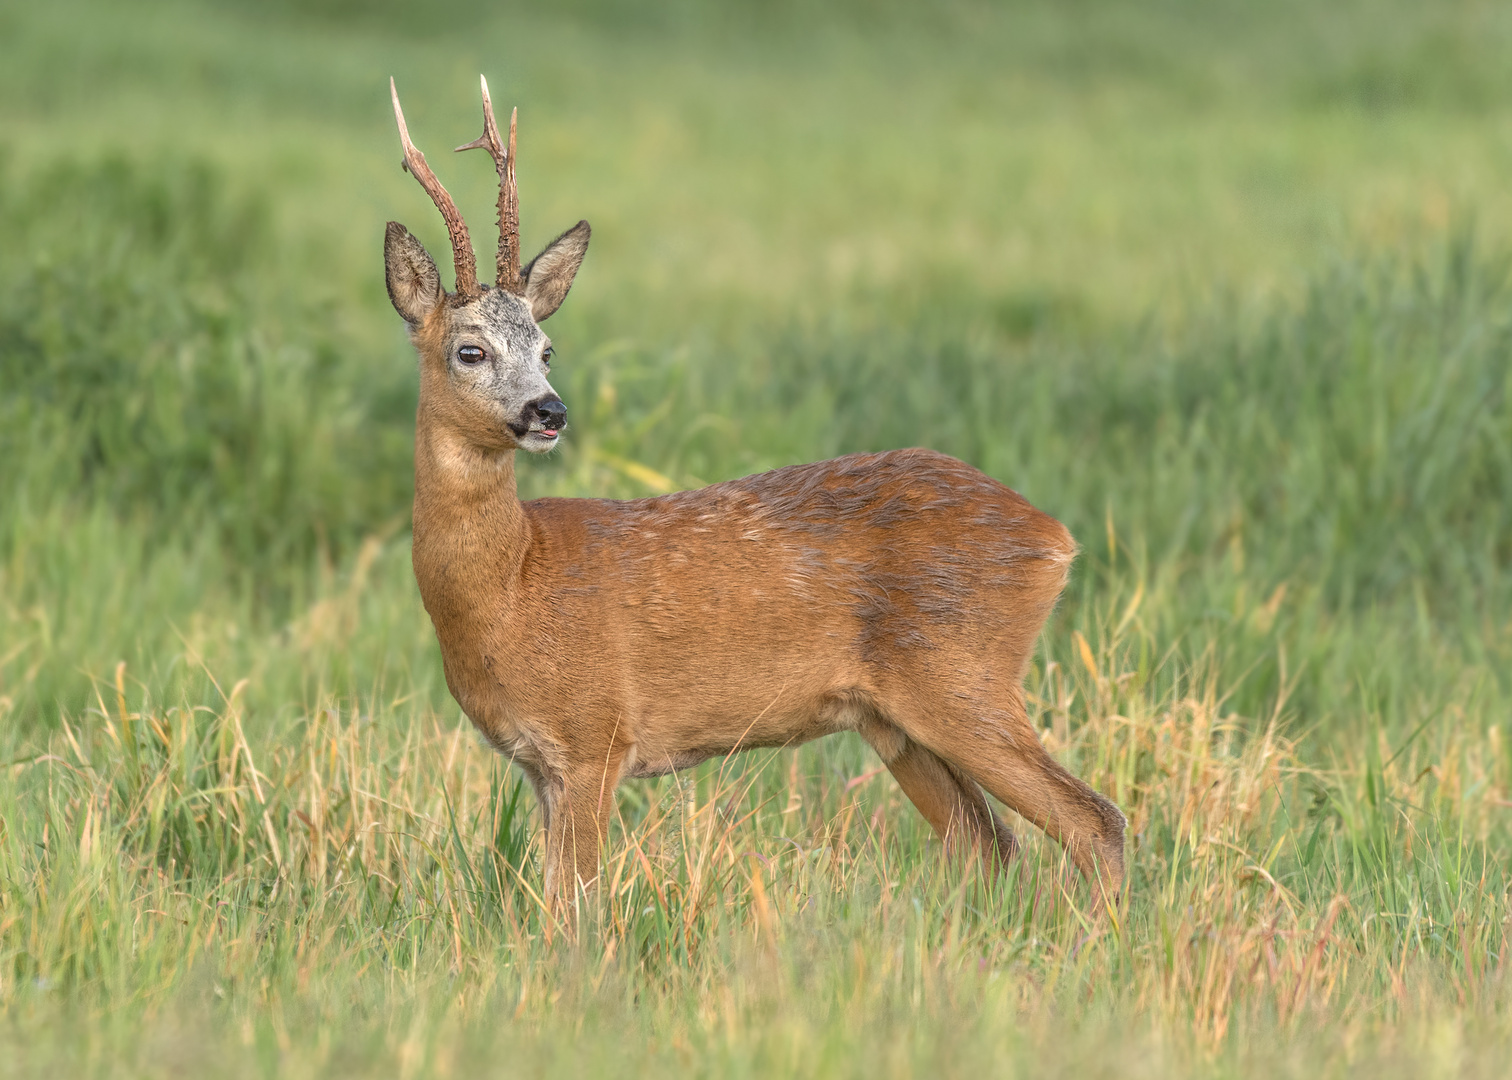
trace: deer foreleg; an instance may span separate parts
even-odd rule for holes
[[[545,863],[545,891],[555,905],[573,907],[577,899],[593,888],[599,876],[601,850],[607,837],[610,818],[614,807],[614,790],[617,784],[619,761],[613,757],[600,760],[593,765],[571,769],[564,776],[546,781],[547,845]]]

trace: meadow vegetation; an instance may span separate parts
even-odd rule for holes
[[[1512,1030],[1512,221],[1512,16],[1487,3],[1117,3],[777,4],[576,0],[546,10],[382,2],[67,3],[0,8],[0,772],[0,1058],[12,1076],[685,1074],[730,1075],[1501,1075]],[[1130,816],[1130,895],[1116,918],[1098,918],[1057,849],[1024,826],[1025,856],[1003,881],[962,873],[858,740],[751,755],[623,789],[603,890],[583,901],[577,938],[541,907],[534,800],[452,703],[407,564],[414,361],[382,286],[382,223],[401,219],[447,262],[440,221],[399,162],[383,82],[397,75],[414,135],[469,214],[487,261],[491,169],[440,153],[477,135],[476,72],[521,108],[521,192],[527,249],[587,216],[595,246],[552,331],[572,427],[559,454],[521,464],[524,493],[633,497],[852,451],[924,444],[970,460],[1069,524],[1083,551],[1027,681],[1046,744]]]

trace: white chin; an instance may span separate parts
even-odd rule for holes
[[[520,444],[522,448],[530,452],[539,453],[549,452],[557,446],[560,441],[560,435],[549,437],[540,432],[528,432]]]

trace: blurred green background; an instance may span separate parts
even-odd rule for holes
[[[1507,568],[1512,539],[1505,260],[1512,240],[1512,10],[1490,3],[841,3],[570,4],[231,3],[9,4],[0,9],[0,402],[0,703],[8,739],[83,706],[113,664],[195,695],[188,657],[249,671],[263,706],[309,701],[310,686],[355,689],[402,668],[442,708],[437,662],[399,550],[407,523],[413,359],[381,286],[380,236],[386,219],[404,220],[448,263],[440,220],[399,162],[384,82],[396,75],[415,133],[490,249],[492,175],[485,160],[443,152],[477,134],[477,72],[522,113],[519,171],[527,249],[583,216],[594,222],[594,246],[570,303],[551,325],[574,429],[561,454],[522,470],[526,493],[639,495],[854,450],[926,444],[975,462],[1071,525],[1086,549],[1067,612],[1098,597],[1097,573],[1129,558],[1136,577],[1177,581],[1161,610],[1160,646],[1195,650],[1244,632],[1246,607],[1288,590],[1264,636],[1288,645],[1309,723],[1327,725],[1360,692],[1379,697],[1395,723],[1466,670],[1503,695],[1509,655]],[[384,538],[373,617],[331,656],[288,648],[298,621],[371,536]],[[1239,705],[1258,714],[1277,691],[1276,649],[1237,663]]]

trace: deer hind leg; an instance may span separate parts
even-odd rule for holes
[[[1123,888],[1125,817],[1112,802],[1066,770],[1045,750],[1031,724],[1018,693],[965,703],[959,702],[942,711],[938,705],[950,695],[941,695],[930,709],[916,699],[912,722],[899,718],[912,741],[921,743],[947,764],[1060,843],[1092,887],[1093,903],[1100,907],[1105,896],[1116,902]]]
[[[1106,897],[1116,904],[1123,887],[1125,817],[1111,801],[1065,769],[1044,748],[1027,717],[1022,701],[1015,694],[1006,707],[983,712],[985,716],[1004,723],[984,723],[982,712],[968,722],[976,735],[949,755],[959,767],[1001,802],[1060,842],[1091,886],[1094,904],[1100,907]]]
[[[899,786],[940,837],[949,854],[978,854],[986,867],[993,871],[1004,868],[1017,850],[1017,841],[1008,827],[991,808],[984,793],[970,778],[918,743],[909,739],[895,728],[878,728],[865,735],[878,752]]]

